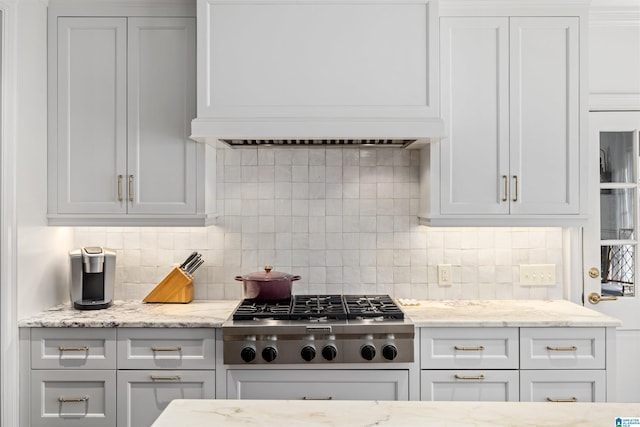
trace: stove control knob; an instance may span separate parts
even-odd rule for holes
[[[330,361],[334,360],[337,356],[337,348],[333,345],[326,345],[322,350],[322,355],[326,360]]]
[[[374,346],[368,344],[361,347],[361,356],[365,359],[370,361],[374,359],[376,354],[376,350]]]
[[[310,345],[305,345],[301,350],[301,356],[304,360],[308,362],[314,359],[316,355],[316,351],[314,347]]]
[[[270,362],[271,362],[276,359],[277,355],[277,350],[273,347],[268,346],[270,347],[265,347],[262,352],[262,356],[265,361]]]
[[[247,363],[251,362],[255,359],[256,355],[256,350],[252,347],[244,347],[241,351],[240,355],[243,361]]]
[[[393,360],[397,357],[398,353],[397,347],[393,345],[389,344],[388,344],[383,347],[382,352],[383,357],[388,360]]]

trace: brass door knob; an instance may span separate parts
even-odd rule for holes
[[[597,278],[600,276],[600,272],[598,268],[594,267],[593,267],[588,270],[588,273],[591,278]]]
[[[617,296],[604,296],[604,297],[596,293],[590,293],[588,296],[588,301],[592,304],[597,304],[601,301],[612,301],[617,300]]]

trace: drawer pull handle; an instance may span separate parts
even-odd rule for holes
[[[576,346],[566,347],[557,347],[547,346],[546,349],[552,351],[577,351],[577,347]]]
[[[66,398],[62,396],[60,396],[57,400],[61,403],[77,403],[86,402],[89,400],[89,396],[87,396],[76,398]]]
[[[455,350],[466,351],[482,351],[486,348],[483,346],[471,347],[467,347],[455,345],[454,348]]]
[[[181,381],[181,377],[177,375],[173,376],[163,376],[151,375],[150,377],[152,381]]]
[[[313,398],[305,396],[304,395],[303,400],[333,400],[333,397],[331,396],[323,398]]]
[[[455,379],[466,380],[484,380],[485,378],[486,377],[482,374],[475,376],[467,376],[456,374],[454,376]]]
[[[548,397],[545,399],[549,402],[564,403],[569,403],[578,402],[578,398],[574,397],[572,397],[568,399],[553,399],[549,397]]]
[[[151,349],[152,351],[157,352],[167,352],[176,351],[178,352],[182,350],[181,347],[182,346],[170,347],[158,347],[152,346]]]
[[[508,201],[508,179],[507,175],[502,175],[504,187],[504,194],[502,200],[502,202],[504,202]]]
[[[87,351],[89,350],[89,346],[75,347],[71,347],[59,346],[58,348],[60,352],[71,351]]]

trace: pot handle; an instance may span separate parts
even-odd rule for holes
[[[291,280],[292,281],[296,281],[301,279],[301,276],[300,275],[296,275],[292,277]]]
[[[235,276],[234,280],[235,279],[237,281],[244,281],[243,277],[241,276]]]

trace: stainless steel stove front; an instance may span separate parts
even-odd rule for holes
[[[223,341],[223,358],[225,364],[267,364],[271,365],[292,364],[304,364],[308,365],[338,363],[391,363],[414,362],[414,325],[408,319],[379,321],[375,320],[314,321],[266,320],[238,321],[229,320],[222,325]]]

